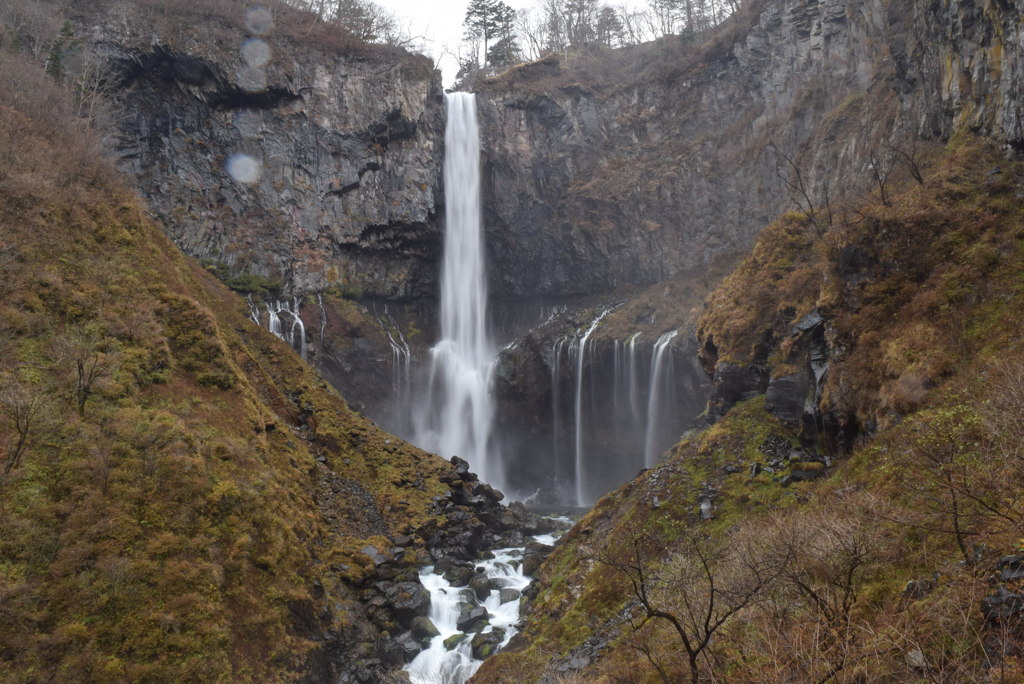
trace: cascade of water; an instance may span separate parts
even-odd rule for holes
[[[638,425],[640,420],[640,398],[639,380],[640,376],[639,363],[637,352],[637,341],[642,333],[638,332],[630,336],[627,342],[627,360],[628,388],[631,420],[633,425]]]
[[[488,625],[481,632],[485,634],[499,629],[504,631],[504,636],[497,648],[503,648],[517,631],[515,627],[519,620],[520,604],[519,600],[508,600],[502,604],[499,590],[492,590],[484,601],[478,601],[469,587],[455,588],[441,576],[433,573],[433,568],[426,568],[420,575],[421,583],[430,592],[431,600],[429,617],[440,633],[431,640],[429,647],[418,654],[405,668],[414,684],[462,684],[474,674],[483,662],[473,657],[471,644],[473,635],[469,634],[452,649],[445,648],[446,640],[460,633],[456,623],[465,604],[484,606],[489,614]],[[490,580],[503,588],[521,591],[529,585],[530,579],[523,574],[519,560],[523,549],[502,549],[494,552],[494,559],[480,561],[476,567],[482,567]],[[543,543],[553,543],[555,539],[547,534],[534,538]]]
[[[552,349],[552,377],[551,381],[552,393],[552,417],[553,453],[552,457],[556,478],[560,478],[563,474],[561,470],[561,405],[561,368],[560,359],[566,342],[565,338],[560,338],[554,342]]]
[[[250,293],[247,297],[247,301],[249,309],[249,316],[251,320],[259,326],[261,326],[260,314],[259,310],[254,301]]]
[[[317,292],[317,300],[320,310],[321,315],[320,336],[319,350],[318,353],[322,353],[324,346],[324,336],[327,323],[327,314],[323,303],[322,294]]]
[[[608,309],[602,312],[592,323],[576,344],[576,367],[575,417],[575,491],[577,505],[583,506],[588,504],[584,490],[584,480],[583,463],[584,459],[583,438],[583,373],[588,339],[602,320],[612,310]]]
[[[432,348],[429,381],[430,400],[423,402],[425,410],[416,418],[415,442],[446,457],[457,455],[466,459],[482,479],[498,487],[502,486],[500,461],[490,445],[493,419],[493,406],[490,387],[496,351],[487,333],[486,314],[486,288],[483,241],[480,213],[479,139],[474,96],[466,92],[446,95],[448,119],[446,130],[445,182],[446,226],[441,283],[441,333],[439,342]]]
[[[268,313],[268,327],[269,331],[280,338],[285,339],[282,330],[280,319],[278,315],[280,308],[280,302],[275,302],[273,308],[268,301],[266,305]]]
[[[289,332],[289,342],[294,344],[296,326],[299,330],[300,356],[303,360],[307,360],[307,344],[304,323],[299,314],[300,302],[297,296],[293,300],[291,308],[289,309],[286,301],[284,310],[292,316],[292,325]]]
[[[661,387],[663,383],[661,369],[666,350],[668,350],[673,339],[678,335],[678,331],[672,331],[662,334],[654,346],[652,361],[647,412],[647,423],[645,437],[644,459],[646,467],[653,467],[656,463],[658,454],[656,453],[658,418],[660,409]],[[671,361],[671,353],[669,353],[669,364]]]
[[[392,351],[392,382],[394,394],[401,406],[409,387],[411,359],[411,349],[402,332],[400,327],[390,315],[385,304],[383,318],[379,315],[376,320],[387,337]]]
[[[299,312],[301,304],[298,297],[294,297],[291,302],[278,300],[279,301],[265,303],[268,316],[267,328],[270,332],[294,346],[296,339],[296,328],[298,328],[298,336],[300,356],[303,360],[307,360],[308,354],[304,322],[301,318]],[[250,318],[259,325],[261,324],[258,308],[249,296]],[[285,332],[281,317],[282,312],[288,314],[291,318],[291,326]]]

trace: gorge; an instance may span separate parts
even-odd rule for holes
[[[1024,670],[1021,412],[1024,231],[1024,4],[1019,0],[746,0],[721,25],[616,48],[572,46],[474,81],[473,93],[446,93],[430,59],[360,40],[300,2],[194,4],[151,0],[16,0],[0,12],[0,405],[0,669],[13,681],[429,681],[441,670],[455,682],[842,681],[1014,681]],[[557,541],[562,523],[536,514],[543,509],[579,517]]]

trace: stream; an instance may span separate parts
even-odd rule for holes
[[[463,684],[475,673],[486,657],[502,649],[516,633],[520,614],[520,595],[532,580],[521,571],[525,546],[495,550],[493,559],[477,561],[471,586],[454,587],[431,566],[424,568],[419,579],[431,594],[431,604],[429,617],[440,634],[433,637],[428,648],[422,651],[404,668],[413,684]],[[530,539],[546,545],[553,545],[556,537],[552,535],[537,535]],[[480,599],[477,589],[489,589],[484,597]],[[486,583],[482,581],[481,575],[486,576]]]

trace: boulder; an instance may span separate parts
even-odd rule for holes
[[[427,589],[418,582],[400,582],[389,585],[386,590],[385,597],[397,619],[403,624],[410,624],[414,617],[427,615],[430,604],[430,595]]]
[[[492,589],[490,580],[485,573],[477,571],[472,577],[469,583],[469,586],[473,591],[478,601],[485,601]]]
[[[468,565],[458,565],[451,568],[443,573],[443,577],[454,587],[464,587],[469,585],[471,580],[474,576],[474,569]]]
[[[474,636],[471,643],[473,656],[478,659],[484,659],[495,653],[504,639],[505,635],[505,629],[495,627],[492,631],[484,633],[479,633]]]
[[[500,603],[503,604],[514,601],[519,600],[522,594],[520,590],[506,587],[499,590]]]
[[[466,632],[471,632],[478,631],[484,628],[488,622],[490,615],[485,607],[481,606],[476,606],[467,603],[462,605],[460,609],[460,613],[457,619],[456,626],[459,631]]]
[[[411,630],[414,635],[421,639],[431,639],[434,637],[439,636],[440,632],[434,624],[429,618],[422,616],[416,616],[411,623]]]
[[[446,650],[451,651],[468,638],[468,635],[464,633],[456,633],[445,639],[443,643]]]

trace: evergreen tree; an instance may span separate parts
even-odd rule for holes
[[[464,22],[468,34],[482,41],[484,56],[486,67],[490,56],[489,46],[492,39],[507,39],[506,44],[515,43],[512,35],[514,28],[515,10],[501,0],[470,0]],[[507,53],[507,48],[502,51]]]

